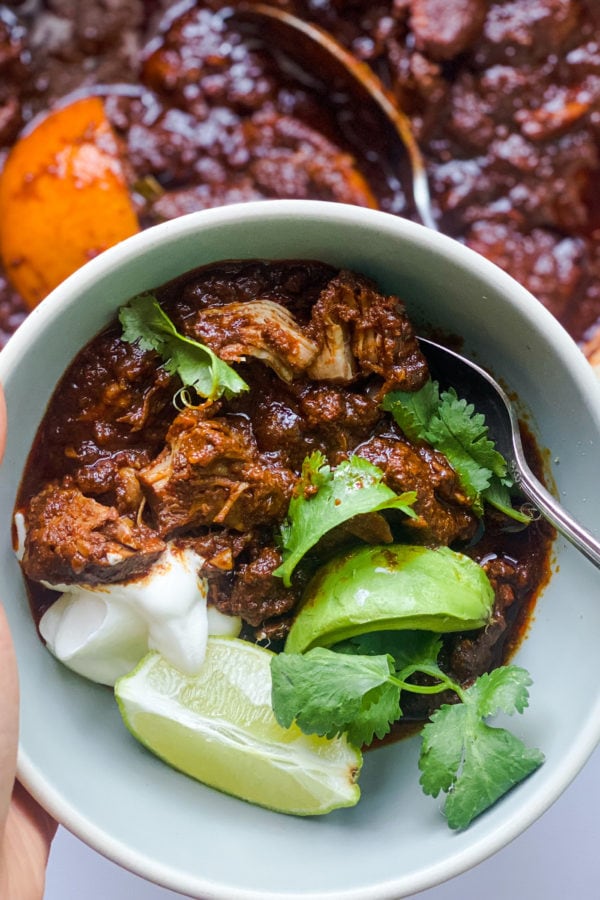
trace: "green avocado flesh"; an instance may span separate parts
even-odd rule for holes
[[[316,646],[328,647],[358,634],[384,630],[427,630],[440,633],[476,629],[484,626],[489,621],[494,599],[493,589],[483,569],[469,557],[445,547],[435,549],[406,545],[366,546],[333,559],[321,568],[308,584],[300,610],[291,628],[285,646],[285,652],[302,653]]]

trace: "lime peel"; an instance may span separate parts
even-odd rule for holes
[[[235,638],[210,637],[205,662],[198,675],[185,675],[170,665],[156,652],[148,654],[131,673],[119,679],[115,686],[115,695],[125,725],[136,739],[171,766],[211,787],[271,810],[294,815],[321,815],[337,808],[356,805],[361,795],[357,780],[362,764],[362,754],[342,736],[331,739],[305,734],[295,725],[284,729],[276,722],[271,705],[271,651]]]

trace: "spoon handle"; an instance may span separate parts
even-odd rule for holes
[[[600,542],[568,513],[533,474],[524,461],[519,459],[519,470],[516,474],[516,481],[523,492],[535,505],[546,519],[556,528],[558,532],[568,540],[597,567],[600,568]]]

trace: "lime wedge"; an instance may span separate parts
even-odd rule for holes
[[[119,679],[115,686],[115,695],[125,724],[135,738],[171,766],[214,788],[269,809],[296,815],[323,815],[335,808],[356,805],[360,796],[357,780],[363,757],[344,737],[332,739],[305,735],[294,725],[286,730],[278,724],[272,712],[270,663],[273,652],[236,638],[210,637],[203,666],[197,675],[185,675],[170,665],[157,653],[148,654],[131,673]]]

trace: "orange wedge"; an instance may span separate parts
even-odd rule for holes
[[[7,275],[30,309],[70,274],[99,253],[140,230],[119,157],[118,144],[99,97],[85,97],[53,111],[28,133],[21,137],[10,152],[0,179],[0,253]]]

